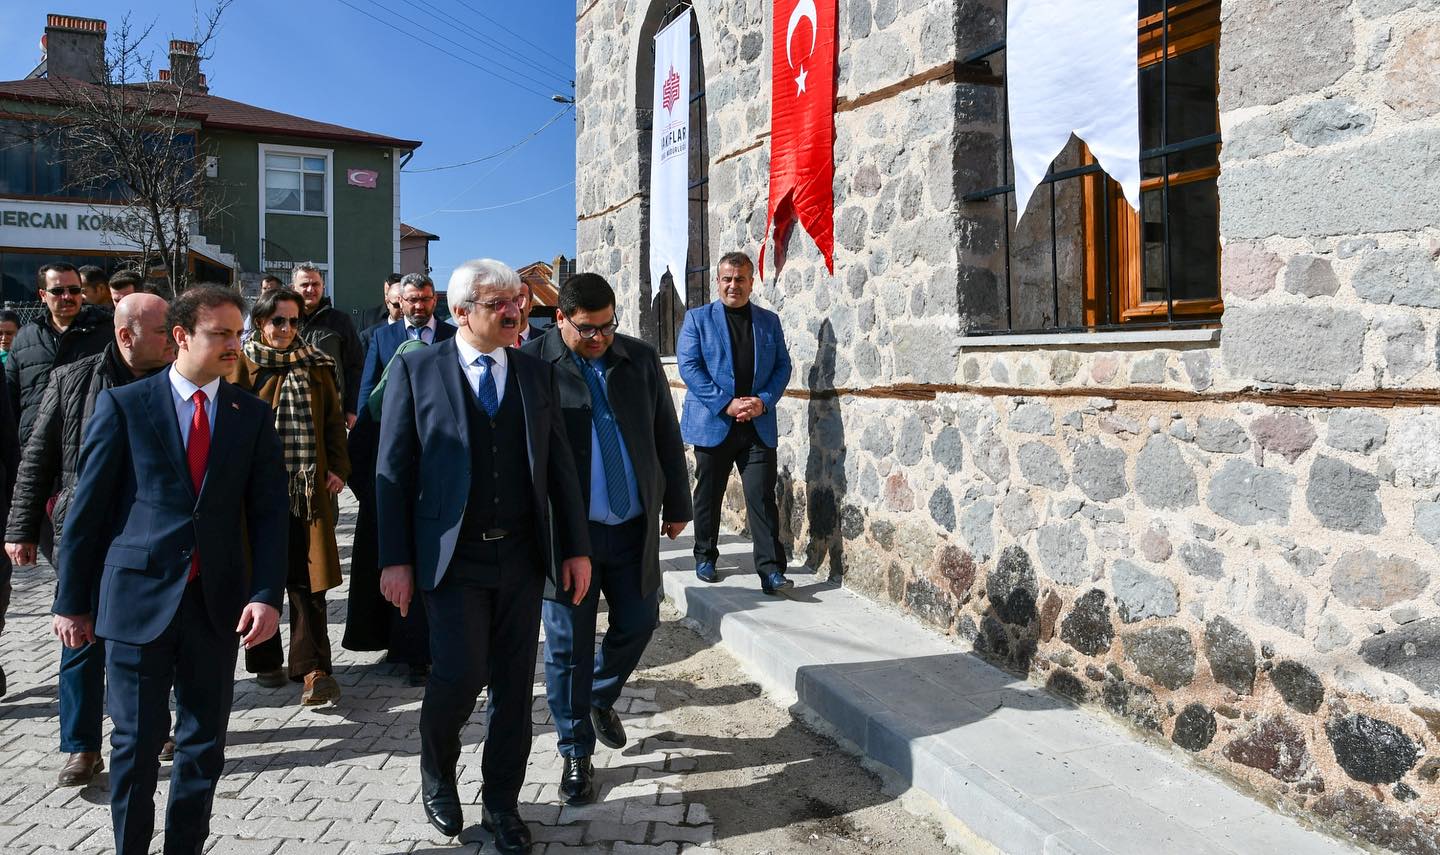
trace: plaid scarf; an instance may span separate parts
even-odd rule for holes
[[[289,477],[290,514],[308,522],[315,519],[318,503],[314,500],[318,482],[316,470],[317,446],[317,429],[311,407],[312,369],[336,371],[334,359],[296,338],[289,349],[279,350],[262,343],[256,336],[244,344],[244,354],[261,369],[275,369],[284,372],[275,409],[276,428],[282,443],[284,465]]]

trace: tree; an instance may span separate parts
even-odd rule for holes
[[[61,106],[55,122],[49,126],[65,163],[67,189],[85,197],[110,196],[121,213],[105,215],[104,227],[118,245],[133,252],[143,272],[159,262],[168,269],[171,290],[178,295],[189,285],[189,253],[192,235],[224,218],[228,205],[223,187],[206,176],[206,154],[198,137],[200,124],[195,101],[208,91],[198,68],[216,34],[221,16],[232,0],[220,0],[197,24],[193,42],[171,42],[172,56],[185,59],[184,67],[156,75],[152,54],[144,49],[154,25],[136,30],[127,16],[108,40],[95,83],[61,78],[50,80]]]

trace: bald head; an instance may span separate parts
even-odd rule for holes
[[[174,361],[174,347],[166,322],[167,302],[157,295],[137,292],[124,296],[115,306],[115,339],[121,357],[138,377]]]

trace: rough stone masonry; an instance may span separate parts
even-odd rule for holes
[[[1219,339],[977,345],[964,334],[994,313],[1003,252],[995,209],[962,201],[963,194],[998,183],[1001,88],[944,73],[947,64],[1004,36],[1002,4],[967,0],[841,0],[835,154],[836,272],[831,278],[804,234],[791,237],[784,269],[756,288],[756,300],[781,313],[797,369],[780,411],[783,515],[796,557],[934,626],[1099,714],[1114,716],[1335,831],[1409,855],[1440,854],[1440,263],[1440,4],[1433,0],[1224,0],[1220,41],[1222,317]],[[622,317],[642,317],[651,290],[644,257],[649,42],[665,2],[582,0],[577,4],[578,268],[603,273],[620,293]],[[729,249],[758,250],[766,218],[771,4],[763,0],[699,0],[694,4],[707,93],[708,260]],[[1016,277],[1039,261],[1016,232]]]

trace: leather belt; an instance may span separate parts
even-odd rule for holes
[[[497,528],[493,528],[483,532],[481,540],[487,542],[494,541],[502,539],[508,536],[509,532],[503,529]]]

